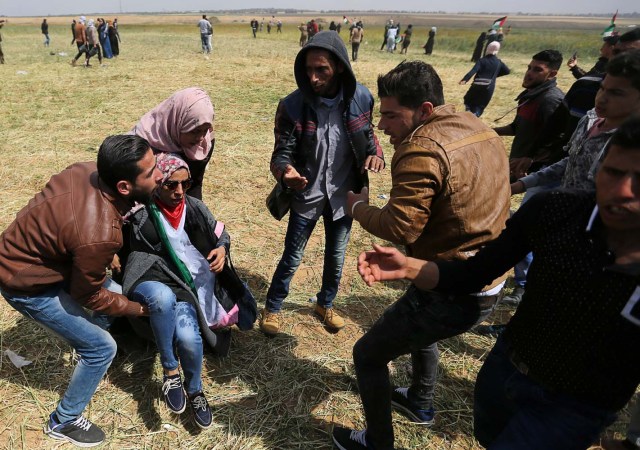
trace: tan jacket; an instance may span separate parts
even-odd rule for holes
[[[51,178],[44,188],[18,213],[16,218],[0,236],[0,287],[10,295],[36,295],[57,284],[64,284],[72,298],[87,308],[113,315],[139,315],[139,303],[130,302],[125,296],[113,293],[101,287],[106,278],[106,268],[111,262],[114,255],[122,246],[122,214],[131,207],[117,198],[98,178],[95,162],[74,164]]]
[[[360,204],[356,205],[354,217],[368,232],[394,243],[406,245],[408,255],[425,260],[464,260],[471,256],[485,244],[499,235],[509,214],[510,192],[508,159],[501,138],[491,129],[470,113],[457,113],[451,104],[434,108],[432,115],[397,147],[391,163],[392,187],[389,202],[382,208]]]
[[[360,28],[356,27],[352,29],[350,38],[350,42],[355,43],[360,43],[363,37],[363,30]]]

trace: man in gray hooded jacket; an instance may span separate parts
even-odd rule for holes
[[[284,244],[284,252],[274,274],[260,322],[261,331],[270,335],[278,334],[280,327],[280,308],[288,294],[290,282],[302,259],[306,244],[319,218],[323,216],[325,231],[325,252],[322,285],[316,296],[315,313],[328,329],[339,330],[344,326],[344,320],[333,310],[333,301],[337,293],[352,222],[345,210],[347,194],[350,190],[358,192],[368,184],[367,171],[378,172],[384,168],[382,150],[374,134],[371,119],[374,101],[368,89],[356,82],[344,43],[335,30],[317,33],[301,50],[295,60],[294,71],[298,89],[279,102],[275,120],[275,144],[271,162],[271,172],[283,188],[292,192],[291,212]]]

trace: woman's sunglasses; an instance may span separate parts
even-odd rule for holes
[[[188,178],[190,179],[182,180],[183,181],[171,180],[166,181],[161,185],[165,188],[172,191],[176,190],[180,184],[181,184],[184,191],[188,190],[192,185],[192,179]]]

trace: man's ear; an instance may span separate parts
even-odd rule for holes
[[[558,72],[558,70],[551,70],[549,73],[549,75],[548,79],[551,79],[556,77]]]
[[[131,194],[133,186],[131,182],[124,180],[119,180],[116,185],[116,189],[119,194],[124,197],[128,197]]]
[[[422,122],[426,121],[429,116],[433,113],[434,107],[432,103],[430,102],[425,101],[420,105],[419,109],[420,117],[420,121]]]

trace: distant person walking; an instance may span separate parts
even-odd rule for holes
[[[427,55],[431,55],[433,51],[435,39],[436,31],[437,33],[437,29],[434,25],[434,27],[432,27],[428,34],[428,39],[426,43],[423,48],[425,49],[425,54]]]
[[[467,83],[471,77],[475,75],[474,81],[464,97],[465,110],[471,112],[479,118],[489,103],[495,90],[496,78],[510,73],[510,70],[497,56],[501,44],[496,41],[491,43],[488,47],[485,56],[476,62],[474,66],[462,79],[459,84],[463,85]]]
[[[351,31],[350,41],[352,46],[352,61],[356,61],[358,57],[358,52],[360,44],[364,36],[363,30],[361,26],[355,26]]]
[[[75,42],[75,33],[76,21],[77,20],[73,19],[71,24],[72,38],[71,44],[72,46]]]
[[[482,57],[482,51],[484,47],[484,41],[486,40],[487,34],[486,32],[482,32],[479,36],[476,41],[476,43],[472,56],[471,61],[475,63],[476,62]]]
[[[91,66],[90,62],[90,58],[97,54],[100,64],[102,64],[103,60],[98,33],[93,20],[88,20],[86,30],[87,45],[86,58],[84,66],[89,67]]]
[[[108,34],[108,25],[104,18],[97,19],[98,23],[97,30],[100,44],[104,57],[108,59],[112,59],[113,55]]]
[[[212,32],[212,27],[210,23],[207,19],[206,15],[202,15],[202,19],[198,22],[198,26],[200,31],[202,51],[202,53],[207,53],[208,55],[211,51],[211,46],[209,41],[209,37]]]
[[[257,30],[259,26],[257,19],[252,19],[250,23],[250,24],[252,31],[253,37],[255,40],[256,36]]]
[[[115,23],[110,20],[107,20],[107,24],[108,38],[113,56],[115,57],[119,56],[119,36],[116,26],[115,28]]]
[[[49,26],[46,19],[43,19],[43,21],[41,25],[41,32],[44,36],[44,47],[48,47],[50,43],[49,30]]]
[[[403,35],[401,54],[406,54],[411,41],[413,29],[412,28],[412,24],[409,24]]]
[[[398,32],[398,28],[396,26],[390,25],[390,26],[387,32],[387,44],[386,48],[387,52],[393,53],[395,51],[396,41],[396,37]]]
[[[2,49],[2,35],[0,32],[0,64],[4,64],[5,63],[4,56]],[[4,19],[0,19],[0,29],[2,28],[7,21]]]
[[[88,49],[87,37],[85,23],[86,17],[81,15],[74,28],[74,37],[78,50],[77,55],[72,59],[71,63],[74,67],[77,61],[83,54],[87,55]]]
[[[301,34],[300,35],[300,42],[299,40],[300,47],[303,47],[306,43],[308,39],[308,28],[306,24],[303,23],[302,22],[298,28]]]

